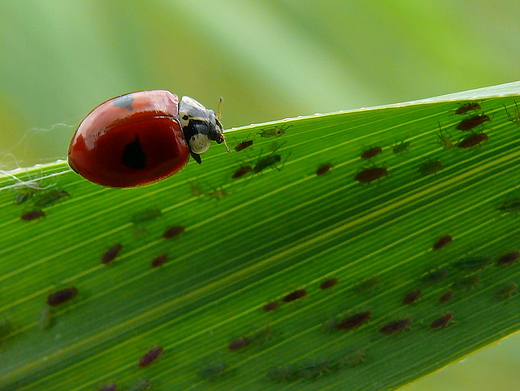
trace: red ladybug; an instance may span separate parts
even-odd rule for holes
[[[176,173],[188,163],[190,153],[195,162],[201,163],[200,155],[209,149],[212,140],[219,144],[225,141],[222,126],[213,110],[209,110],[193,99],[185,96],[179,102],[176,95],[164,90],[134,92],[117,97],[103,103],[97,107],[83,120],[72,138],[68,153],[69,164],[73,170],[88,180],[104,186],[115,187],[131,187],[147,184],[167,177]]]

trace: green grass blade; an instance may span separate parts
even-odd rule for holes
[[[320,115],[236,129],[227,133],[231,145],[253,139],[253,147],[229,154],[216,145],[206,154],[202,165],[191,164],[170,179],[146,187],[131,189],[108,189],[87,182],[60,163],[30,169],[0,178],[0,322],[5,321],[0,334],[0,388],[12,390],[95,390],[112,383],[128,390],[147,380],[155,390],[196,389],[255,390],[278,389],[311,390],[377,390],[397,387],[520,329],[520,301],[514,293],[520,278],[519,264],[496,266],[499,256],[517,251],[519,230],[513,200],[519,196],[520,130],[515,103],[520,95],[519,82],[427,100],[349,112]],[[462,149],[455,146],[470,133],[454,129],[464,117],[453,113],[467,99],[477,100],[491,120],[475,130],[490,137],[478,147]],[[49,294],[73,286],[79,291],[73,300],[50,309],[50,319],[39,322]],[[337,330],[333,322],[369,310],[372,319],[354,330]],[[387,168],[388,176],[364,186],[353,179],[356,174],[372,166]],[[279,154],[280,161],[255,174],[231,179],[240,167],[256,165]],[[411,328],[391,336],[378,331],[390,321],[411,318]],[[163,346],[164,353],[147,368],[138,368],[139,358],[154,346]],[[123,250],[111,264],[101,265],[102,254],[118,243]],[[380,145],[384,151],[370,162],[359,159],[363,150]],[[282,136],[263,138],[259,134],[284,123],[290,125]],[[454,322],[434,331],[429,324],[450,312]],[[422,295],[414,304],[402,305],[405,294],[420,288]],[[169,240],[162,237],[166,229],[182,225],[185,232]],[[304,288],[306,296],[289,303],[281,301],[287,294]],[[44,210],[45,217],[25,222],[20,216],[35,210]],[[454,240],[439,250],[432,250],[433,243],[446,234]],[[49,193],[63,188],[69,195],[49,204]],[[150,261],[165,253],[169,259],[159,268],[150,268]],[[439,137],[439,126],[455,148],[445,149]],[[250,344],[234,350],[228,349],[231,342],[247,338]],[[322,290],[319,284],[331,277],[339,279],[334,287]],[[454,298],[440,305],[438,297],[453,288]],[[327,174],[318,176],[315,171],[325,163],[333,166]],[[280,308],[266,313],[262,307],[277,300]],[[443,270],[438,281],[429,273]],[[405,150],[395,155],[395,146]]]

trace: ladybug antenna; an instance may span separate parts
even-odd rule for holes
[[[221,96],[219,99],[218,107],[217,105],[217,111],[216,118],[219,122],[220,121],[221,115],[221,105],[223,101],[223,99]],[[227,143],[222,129],[222,135],[221,133],[222,139],[222,141],[224,144],[228,153],[230,153],[230,149]]]

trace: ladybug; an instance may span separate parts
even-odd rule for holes
[[[213,110],[207,109],[194,99],[184,96],[179,103],[177,95],[165,90],[135,92],[116,97],[99,105],[81,122],[73,137],[68,150],[68,163],[74,171],[89,181],[108,187],[132,187],[147,184],[165,178],[178,172],[187,164],[190,155],[197,163],[201,163],[200,155],[208,150],[212,141],[225,144],[224,130]]]

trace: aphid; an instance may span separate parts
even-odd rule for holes
[[[273,301],[266,304],[263,307],[263,311],[265,312],[269,312],[275,310],[279,307],[279,305],[278,301]]]
[[[239,167],[234,173],[232,176],[232,179],[237,179],[252,172],[253,172],[253,168],[249,165],[246,165]]]
[[[404,153],[408,148],[410,146],[410,142],[408,141],[401,141],[400,143],[393,146],[393,152],[395,155],[399,155]]]
[[[515,251],[510,253],[500,256],[497,261],[497,265],[510,265],[514,263],[520,256],[520,252],[519,251]]]
[[[446,292],[439,298],[439,303],[443,303],[447,301],[451,300],[452,296],[453,298],[454,292],[450,290]]]
[[[441,268],[443,269],[439,269],[433,270],[429,272],[420,279],[420,281],[426,284],[436,284],[444,280],[448,274],[448,270]]]
[[[355,328],[370,320],[370,319],[372,315],[371,311],[367,311],[359,313],[358,313],[342,320],[337,324],[336,328],[346,330],[350,329]]]
[[[49,206],[53,204],[59,200],[66,197],[70,197],[69,193],[66,191],[62,189],[55,189],[41,195],[35,200],[34,205],[39,208],[41,208]]]
[[[394,334],[402,331],[409,327],[411,323],[411,318],[407,318],[405,319],[404,319],[393,321],[389,323],[384,326],[379,330],[381,333],[388,334]]]
[[[336,278],[330,278],[330,279],[323,281],[319,286],[321,290],[327,289],[337,284],[338,283],[338,279]]]
[[[499,288],[496,294],[497,298],[504,300],[508,300],[511,296],[511,295],[517,291],[517,284],[511,281],[505,284]]]
[[[229,343],[228,348],[229,350],[234,351],[244,347],[250,344],[250,340],[248,338],[244,337],[233,341]]]
[[[321,327],[321,331],[326,332],[324,333],[329,333],[335,330],[340,321],[340,319],[334,316],[333,316],[323,323]]]
[[[484,114],[480,115],[476,114],[476,115],[471,116],[464,119],[456,126],[456,129],[464,131],[468,131],[473,129],[478,126],[483,124],[485,122],[491,121],[490,117]]]
[[[216,199],[217,201],[224,197],[228,196],[230,194],[222,187],[218,188],[220,189],[215,189],[207,193],[206,196],[210,198]]]
[[[0,337],[3,337],[7,335],[11,332],[12,328],[11,322],[9,320],[5,320],[1,322],[0,323]]]
[[[342,357],[338,360],[338,366],[341,368],[352,368],[357,366],[364,362],[366,358],[366,353],[362,350],[358,350]]]
[[[164,231],[163,236],[164,239],[170,239],[175,237],[183,233],[184,231],[184,226],[173,226]]]
[[[132,388],[128,390],[131,391],[144,391],[150,389],[151,385],[151,383],[147,380],[142,380]]]
[[[187,164],[190,154],[197,163],[201,163],[200,155],[208,150],[212,141],[225,144],[223,128],[219,121],[219,115],[209,110],[193,99],[185,96],[179,101],[177,96],[168,91],[155,90],[135,92],[111,99],[98,106],[83,120],[73,136],[68,152],[68,161],[72,169],[86,179],[103,186],[118,187],[132,187],[154,182],[172,175],[179,171]]]
[[[367,149],[363,152],[360,156],[361,159],[365,159],[366,160],[371,159],[375,157],[383,152],[382,148],[378,146]]]
[[[160,346],[155,346],[140,358],[138,366],[141,367],[145,367],[149,365],[153,362],[162,354],[163,350],[164,349]]]
[[[44,217],[45,217],[45,213],[43,211],[39,210],[35,210],[24,213],[21,217],[21,219],[25,221],[30,221]]]
[[[517,104],[516,100],[515,99],[514,104],[515,104],[514,115],[512,116],[505,105],[503,105],[507,115],[509,121],[513,122],[515,125],[520,126],[520,110]]]
[[[300,378],[309,379],[314,380],[324,375],[324,374],[332,372],[331,364],[327,359],[322,361],[315,362],[313,363],[307,364],[298,369],[296,376]]]
[[[432,248],[433,250],[437,250],[443,247],[448,244],[452,241],[452,237],[449,235],[445,235],[437,240],[434,244]]]
[[[453,282],[451,286],[452,289],[456,291],[459,290],[469,290],[479,284],[481,278],[479,274],[475,274],[469,276],[460,278]]]
[[[153,259],[150,265],[151,268],[155,268],[160,266],[164,264],[167,260],[168,259],[168,255],[166,254],[161,254]]]
[[[488,140],[488,138],[487,134],[483,133],[473,133],[466,137],[456,145],[458,146],[456,147],[465,149],[467,148],[471,148],[477,145],[479,145],[483,142]]]
[[[362,183],[371,183],[372,181],[379,180],[384,176],[388,176],[388,172],[386,168],[382,167],[370,167],[372,168],[367,168],[360,172],[355,175],[354,179]]]
[[[417,289],[415,289],[406,295],[402,300],[402,304],[405,305],[411,304],[418,300],[418,299],[421,295],[421,290]]]
[[[137,224],[143,224],[153,220],[162,216],[162,211],[156,208],[150,208],[133,214],[130,220],[132,223]]]
[[[262,171],[266,168],[272,166],[278,170],[280,170],[275,165],[281,161],[281,155],[277,154],[273,154],[269,155],[259,159],[255,165],[253,169],[253,173],[258,173]]]
[[[23,204],[36,194],[36,193],[40,190],[35,188],[29,187],[21,189],[17,189],[16,192],[13,202],[17,205]]]
[[[202,196],[204,193],[203,189],[202,188],[198,183],[199,182],[189,182],[190,184],[191,192],[193,196],[198,197]]]
[[[354,291],[358,293],[365,293],[372,290],[373,289],[380,283],[379,278],[375,277],[373,277],[365,280],[360,283],[356,286],[354,287]]]
[[[279,367],[273,368],[268,371],[267,376],[272,380],[276,382],[293,381],[296,377],[296,372],[293,366],[291,365],[285,365]]]
[[[476,102],[468,102],[463,104],[462,104],[455,110],[455,114],[458,115],[463,115],[469,112],[470,111],[475,111],[475,112],[481,109],[480,103]]]
[[[443,328],[447,326],[448,324],[452,319],[452,314],[450,313],[447,314],[435,320],[430,324],[430,328],[434,329]]]
[[[330,169],[334,167],[335,166],[331,163],[327,163],[320,165],[317,169],[315,173],[317,176],[321,176],[324,175],[330,171]]]
[[[512,199],[502,202],[496,209],[504,212],[510,212],[515,213],[519,211],[520,211],[520,197]]]
[[[78,292],[77,288],[75,287],[71,287],[56,292],[49,295],[47,299],[47,303],[51,306],[56,306],[66,302],[70,300],[76,296]]]
[[[262,129],[260,133],[258,133],[260,136],[265,138],[270,137],[278,137],[284,135],[287,129],[293,125],[283,124],[283,125],[277,126],[273,128],[269,129],[263,130]]]
[[[223,362],[219,363],[209,364],[203,368],[199,371],[198,376],[202,379],[211,382],[217,381],[219,379],[225,374],[227,367],[226,363]]]
[[[102,255],[101,259],[101,263],[103,264],[107,264],[113,261],[118,255],[122,248],[122,244],[116,244],[110,248]]]
[[[299,289],[301,290],[297,290],[285,296],[282,300],[284,302],[291,302],[295,300],[299,299],[307,295],[307,290],[303,289]]]
[[[434,174],[443,169],[443,165],[439,159],[434,159],[436,160],[431,160],[423,163],[419,166],[418,170],[421,175],[424,176]]]
[[[39,329],[44,330],[48,329],[51,325],[52,318],[52,314],[51,310],[49,306],[44,306],[40,314],[39,321]]]
[[[255,345],[262,345],[270,341],[273,337],[273,332],[272,327],[268,325],[256,331],[249,339],[250,343],[254,344]]]
[[[233,149],[238,152],[239,152],[253,145],[254,141],[255,140],[248,140],[240,143]]]
[[[440,141],[440,144],[443,145],[443,150],[446,150],[454,148],[454,145],[452,140],[451,139],[451,135],[446,131],[447,135],[443,134],[443,131],[441,127],[440,122],[438,122],[439,132],[437,135]]]
[[[462,271],[466,271],[473,272],[478,271],[490,265],[492,261],[492,257],[487,257],[481,256],[483,257],[472,257],[464,258],[452,264],[455,269]]]
[[[117,391],[117,385],[113,384],[109,384],[111,385],[108,385],[102,388],[97,390],[98,391]]]

